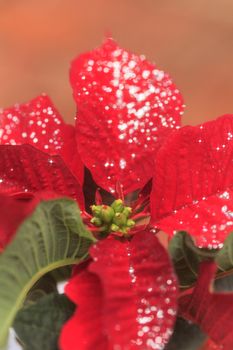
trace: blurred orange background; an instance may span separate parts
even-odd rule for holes
[[[148,59],[157,63],[159,67],[170,73],[183,95],[187,106],[184,119],[184,123],[194,124],[214,118],[219,115],[233,112],[233,0],[120,0],[43,0],[39,1],[31,0],[0,0],[0,107],[6,107],[18,102],[24,102],[43,92],[48,93],[66,120],[72,121],[75,114],[75,107],[71,94],[68,78],[69,61],[78,54],[96,47],[101,43],[105,33],[111,33],[120,45],[132,51],[145,54]]]

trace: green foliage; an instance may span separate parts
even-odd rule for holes
[[[233,271],[233,233],[231,233],[225,240],[223,248],[219,250],[218,254],[216,256],[216,262],[218,266],[219,272],[219,273],[230,272],[232,269]]]
[[[188,288],[192,286],[196,281],[198,275],[198,271],[200,262],[206,259],[214,259],[217,265],[217,273],[216,278],[219,280],[226,276],[233,274],[233,233],[230,234],[226,239],[224,243],[223,248],[214,250],[202,249],[196,247],[193,241],[189,235],[185,232],[178,232],[171,240],[169,244],[169,250],[175,269],[177,275],[180,283],[180,288]]]
[[[76,202],[65,198],[61,199],[41,202],[37,207],[33,214],[20,226],[13,241],[0,256],[0,347],[4,345],[9,329],[15,317],[17,312],[22,305],[26,296],[32,287],[42,276],[51,271],[60,267],[73,264],[83,260],[88,256],[88,250],[90,246],[95,240],[90,232],[86,230],[81,218]]]
[[[71,301],[69,301],[65,295],[60,295],[56,293],[52,293],[43,297],[35,304],[30,305],[20,310],[16,317],[14,324],[14,328],[19,338],[23,345],[25,350],[58,350],[58,341],[61,329],[63,325],[73,314],[75,306]]]
[[[52,272],[45,275],[35,283],[28,293],[23,304],[26,305],[33,303],[37,301],[42,297],[50,293],[57,292],[57,283],[53,276]]]
[[[179,232],[169,241],[169,252],[172,258],[176,273],[178,277],[181,288],[187,288],[193,284],[196,281],[198,273],[200,258],[197,253],[193,250],[187,242],[190,238],[186,232]]]

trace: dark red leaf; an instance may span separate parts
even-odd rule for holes
[[[214,278],[216,267],[214,262],[204,262],[201,266],[198,281],[191,295],[187,295],[180,298],[179,305],[179,311],[181,316],[192,321],[199,325],[202,330],[217,344],[219,345],[222,350],[232,350],[233,346],[233,334],[232,330],[233,326],[233,293],[216,293],[211,290],[211,283]]]
[[[21,197],[31,193],[33,194],[39,191],[52,191],[64,196],[72,197],[73,199],[77,200],[80,206],[83,207],[83,198],[82,189],[80,185],[59,156],[51,156],[38,150],[30,145],[13,146],[9,145],[0,145],[0,193],[4,193],[10,195],[18,195]]]
[[[31,214],[37,205],[41,200],[47,200],[57,198],[58,196],[57,194],[50,192],[40,192],[31,197],[22,199],[0,194],[0,254],[8,244],[9,244],[21,223],[27,218],[27,216]]]
[[[12,238],[16,230],[20,224],[31,212],[34,208],[34,203],[31,201],[21,201],[17,199],[8,197],[9,196],[0,195],[0,250],[0,254]]]
[[[156,160],[155,171],[151,200],[152,219],[160,229],[172,235],[178,230],[184,230],[189,232],[194,238],[197,244],[202,247],[216,248],[222,244],[228,234],[233,228],[233,131],[233,116],[228,115],[196,127],[185,127],[173,133],[160,150]]]
[[[153,166],[153,156],[157,151],[164,137],[173,129],[177,128],[180,124],[180,117],[183,111],[183,99],[168,75],[149,62],[142,56],[138,56],[120,48],[113,40],[108,39],[100,48],[80,56],[72,63],[71,72],[71,82],[78,108],[77,125],[77,139],[80,154],[85,164],[91,171],[97,183],[105,189],[113,193],[117,182],[123,184],[125,194],[141,187],[151,178]]]
[[[20,144],[30,144],[39,149],[51,155],[59,154],[72,171],[81,184],[83,180],[83,166],[78,154],[76,144],[74,127],[65,123],[51,101],[45,94],[34,99],[27,103],[8,108],[0,111],[0,144],[9,144],[13,145]]]
[[[62,350],[70,350],[79,348],[83,350],[88,350],[92,349],[101,350],[119,349],[124,350],[145,349],[163,349],[171,335],[176,315],[177,284],[168,255],[157,239],[152,233],[142,232],[134,236],[131,242],[121,242],[112,238],[100,242],[91,248],[90,253],[94,260],[90,265],[88,271],[80,272],[69,282],[67,292],[73,301],[79,305],[78,309],[73,319],[64,327],[62,338]],[[73,348],[69,340],[74,332],[80,336],[73,337]]]

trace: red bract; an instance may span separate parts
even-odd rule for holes
[[[50,156],[40,151],[29,145],[14,146],[8,145],[2,145],[0,148],[0,193],[4,193],[12,196],[23,197],[34,194],[40,191],[52,191],[62,195],[66,195],[75,199],[78,200],[80,206],[83,207],[83,196],[81,186],[66,166],[60,157],[56,156]]]
[[[90,251],[93,260],[87,269],[78,268],[68,285],[66,291],[69,297],[80,306],[73,317],[64,328],[61,337],[61,348],[65,350],[89,350],[93,349],[100,350],[120,349],[124,350],[143,349],[163,349],[171,335],[176,313],[177,288],[176,281],[170,261],[166,252],[152,233],[144,232],[136,234],[131,242],[121,242],[112,238],[98,243]]]
[[[27,103],[4,109],[0,113],[0,144],[8,144],[13,145],[26,144],[30,144],[39,149],[51,155],[59,154],[63,159],[70,169],[78,179],[80,183],[82,183],[83,177],[83,166],[79,159],[75,138],[75,131],[74,127],[65,123],[51,101],[45,94],[34,99]]]
[[[212,291],[211,284],[215,275],[216,267],[214,263],[210,262],[204,262],[201,266],[199,279],[192,294],[181,297],[179,303],[179,311],[182,316],[198,324],[201,328],[215,343],[219,345],[222,350],[232,350],[233,338],[232,328],[233,326],[233,293],[216,293]]]
[[[14,198],[10,198],[4,195],[0,195],[0,206],[1,210],[0,211],[0,254],[6,246],[11,240],[16,230],[22,221],[30,214],[33,209],[33,206],[31,202],[24,201],[20,201]]]
[[[221,246],[227,235],[233,230],[233,161],[233,116],[227,115],[213,121],[194,127],[185,127],[172,134],[161,149],[156,159],[155,168],[155,174],[151,196],[151,202],[152,218],[157,227],[172,235],[178,230],[184,230],[190,233],[200,247],[216,248]]]
[[[116,181],[122,184],[125,194],[143,186],[151,177],[153,166],[154,157],[164,138],[172,130],[180,126],[180,117],[183,111],[183,99],[168,75],[146,60],[144,56],[138,56],[120,48],[112,39],[108,39],[100,48],[80,56],[71,65],[71,82],[78,108],[77,121],[77,140],[80,154],[85,165],[90,169],[95,180],[99,185],[114,194]]]
[[[0,214],[0,254],[4,250],[7,245],[11,242],[17,229],[20,225],[33,211],[40,201],[57,197],[57,194],[50,192],[37,192],[35,196],[33,197],[28,196],[23,199],[16,198],[14,197],[10,197],[6,195],[0,195],[0,209],[1,207]]]

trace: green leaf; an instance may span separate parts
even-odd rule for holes
[[[57,282],[65,281],[70,278],[70,277],[72,273],[72,267],[70,266],[66,266],[59,268],[55,270],[50,273],[51,277]]]
[[[8,330],[12,323],[18,310],[22,305],[27,294],[35,283],[46,273],[59,267],[73,264],[83,260],[88,256],[88,250],[90,246],[95,240],[90,232],[86,230],[81,218],[76,202],[65,198],[61,199],[41,202],[33,213],[20,227],[16,234],[15,238],[0,257],[0,347],[4,345],[7,336]]]
[[[57,287],[58,283],[67,281],[70,277],[72,273],[72,265],[67,265],[69,266],[63,266],[50,272],[46,274],[36,282],[30,290],[25,299],[24,305],[31,304],[37,301],[42,297],[46,295],[54,292],[58,292],[58,288]]]
[[[43,297],[35,304],[26,307],[20,310],[16,317],[14,324],[14,328],[20,340],[23,344],[26,350],[58,350],[58,340],[62,326],[72,315],[75,309],[75,305],[70,301],[69,301],[65,295],[60,295],[56,293],[51,294]]]
[[[230,234],[226,239],[222,248],[218,250],[217,249],[213,250],[203,249],[196,247],[190,236],[185,232],[178,232],[172,239],[169,244],[169,250],[180,284],[180,288],[189,288],[192,284],[196,282],[198,271],[199,266],[200,262],[207,258],[208,259],[214,259],[216,263],[218,268],[216,277],[218,280],[222,279],[226,276],[233,275],[233,233]],[[220,285],[220,280],[218,284]]]
[[[178,277],[181,288],[187,288],[191,286],[195,282],[197,278],[200,259],[200,257],[191,247],[192,242],[188,241],[191,239],[187,233],[180,231],[170,240],[169,245],[169,252],[171,256],[174,266],[176,273]]]
[[[233,270],[233,233],[231,233],[226,239],[224,243],[224,245],[222,249],[220,249],[216,257],[216,262],[218,266],[219,272],[219,273],[228,271]]]
[[[42,297],[53,292],[57,292],[57,283],[55,279],[53,277],[51,273],[48,273],[38,280],[30,290],[26,297],[24,304],[24,305],[29,304],[31,304],[37,301]]]

